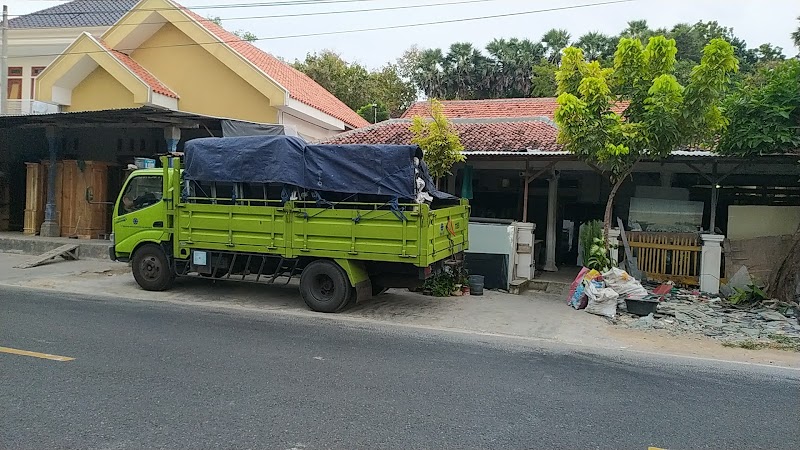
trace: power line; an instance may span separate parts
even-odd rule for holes
[[[260,3],[214,4],[186,7],[184,8],[195,10],[218,9],[232,9],[260,7],[310,6],[317,5],[349,3],[357,3],[381,1],[383,0],[300,0],[290,1],[285,0],[281,1],[261,2]],[[12,17],[35,16],[57,16],[108,13],[118,12],[125,13],[130,9],[111,8],[109,9],[88,10],[72,12],[67,11],[63,12],[50,12],[50,13],[39,11],[21,15],[12,16]],[[168,11],[174,10],[177,8],[142,8],[136,10],[149,12]]]
[[[601,2],[574,5],[508,13],[435,21],[407,24],[394,25],[356,29],[277,36],[261,37],[252,40],[256,41],[264,41],[336,35],[365,32],[378,31],[446,24],[467,22],[541,13],[577,9],[633,2],[637,0],[610,0]],[[140,47],[136,49],[174,48],[183,47],[233,43],[243,41],[238,38],[229,40],[221,39],[217,41],[200,43],[196,42],[184,44],[175,44],[156,46]],[[85,52],[71,52],[56,54],[26,55],[26,57],[57,57],[63,55],[79,55],[97,53],[106,53],[105,49]]]
[[[494,2],[504,0],[460,0],[449,2],[431,3],[419,5],[410,5],[359,9],[335,11],[310,12],[259,16],[235,17],[226,17],[218,18],[222,21],[243,20],[270,19],[328,15],[334,15],[355,13],[389,11],[394,10],[413,9],[454,5]],[[194,20],[189,19],[185,20],[180,20],[172,21],[172,23],[193,22]],[[123,25],[128,26],[138,26],[138,23],[125,23],[123,24],[117,24],[117,26]]]

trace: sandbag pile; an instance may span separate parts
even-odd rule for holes
[[[583,309],[587,312],[611,318],[616,316],[618,300],[623,299],[643,298],[649,294],[640,282],[621,269],[613,268],[601,274],[599,271],[583,267],[571,285],[567,303],[575,309]]]

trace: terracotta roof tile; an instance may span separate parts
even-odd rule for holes
[[[501,120],[454,120],[452,124],[459,136],[466,151],[503,151],[522,152],[528,150],[546,150],[551,151],[560,149],[556,142],[558,132],[552,123],[546,120],[531,119]],[[329,144],[410,144],[412,137],[410,130],[411,120],[405,119],[393,119],[363,128],[340,134],[324,141]]]
[[[153,91],[153,92],[173,98],[178,99],[179,96],[138,63],[125,53],[112,49],[101,40],[97,38],[93,38],[101,45],[113,56],[132,71],[135,75],[148,85]]]
[[[441,101],[444,113],[449,118],[509,118],[542,117],[553,119],[557,104],[556,98],[552,97],[537,98],[496,99],[484,100],[457,100]],[[429,102],[416,102],[403,114],[402,118],[412,118],[417,115],[429,115]],[[615,112],[622,112],[623,108],[615,108]]]
[[[210,32],[226,43],[243,57],[248,60],[288,90],[291,98],[328,114],[342,121],[352,128],[366,127],[369,123],[328,91],[306,75],[268,53],[245,41],[213,22],[200,16],[184,7],[185,12],[197,21]]]

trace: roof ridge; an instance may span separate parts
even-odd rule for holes
[[[364,127],[369,123],[309,76],[300,71],[266,51],[240,38],[226,29],[183,6],[173,2],[190,18],[194,20],[202,27],[225,45],[286,90],[290,98],[320,111],[343,122],[349,126],[356,128]]]

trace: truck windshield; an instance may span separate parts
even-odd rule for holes
[[[133,178],[128,184],[123,195],[122,200],[119,205],[119,215],[127,214],[155,204],[161,200],[162,194],[162,176],[139,176]]]

